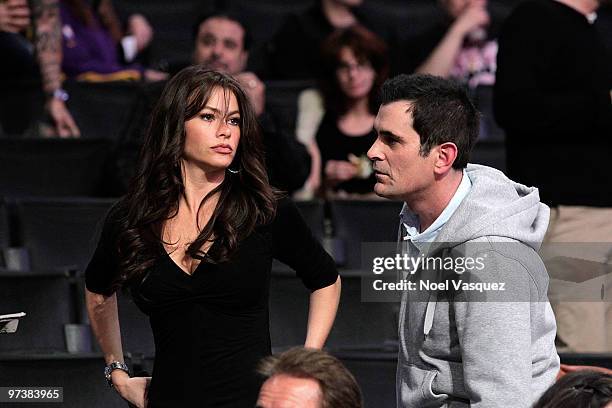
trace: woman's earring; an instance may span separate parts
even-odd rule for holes
[[[232,169],[229,167],[226,169],[232,174],[238,174],[240,171],[240,169],[236,170]]]

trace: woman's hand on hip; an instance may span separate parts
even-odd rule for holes
[[[151,377],[128,377],[127,374],[118,370],[114,370],[112,378],[113,384],[120,396],[138,408],[146,408],[148,400],[148,390],[151,379]]]

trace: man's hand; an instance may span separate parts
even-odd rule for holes
[[[122,398],[139,408],[146,408],[148,401],[148,391],[151,377],[134,377],[130,378],[126,373],[120,370],[114,370],[111,374],[111,378],[115,388]]]
[[[169,75],[168,73],[152,69],[146,69],[144,72],[144,77],[147,82],[155,82],[164,80],[168,79]]]
[[[234,76],[242,85],[253,106],[257,116],[261,115],[265,110],[265,85],[253,72],[243,72]]]
[[[127,30],[128,34],[133,35],[136,39],[137,52],[140,52],[148,46],[152,40],[153,36],[153,30],[151,26],[147,20],[143,15],[139,14],[134,14],[129,17],[127,25]]]
[[[356,177],[358,173],[357,166],[352,163],[348,161],[329,160],[326,164],[325,169],[325,173],[326,177],[332,184],[336,184],[345,181],[349,180]]]
[[[486,2],[482,0],[474,0],[465,10],[462,14],[458,16],[453,25],[453,26],[462,37],[473,31],[488,25],[490,21],[490,17],[486,8]]]
[[[64,101],[51,97],[48,101],[45,107],[48,113],[54,122],[56,134],[61,138],[80,137],[80,132],[73,119],[70,113],[66,107]]]
[[[7,0],[7,1],[0,3],[0,31],[18,33],[26,29],[30,24],[30,12],[27,4],[27,0]]]

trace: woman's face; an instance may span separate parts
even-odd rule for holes
[[[223,171],[232,163],[236,153],[241,134],[240,125],[240,113],[237,99],[233,92],[217,87],[213,91],[204,108],[193,118],[185,122],[185,139],[183,159],[186,164],[193,164],[208,172]]]
[[[349,99],[360,99],[368,96],[373,85],[375,76],[375,71],[368,60],[358,61],[353,52],[349,47],[344,47],[340,49],[338,66],[336,70],[337,79],[341,90]]]

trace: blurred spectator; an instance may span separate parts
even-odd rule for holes
[[[358,23],[370,29],[376,24],[370,21],[367,14],[357,7],[362,4],[364,0],[317,0],[314,5],[307,9],[304,13],[290,16],[272,40],[268,46],[268,77],[276,79],[314,79],[319,77],[321,64],[320,47],[323,41],[337,29],[343,29]],[[380,31],[376,33],[388,40],[387,32]]]
[[[55,135],[62,137],[76,137],[81,136],[79,130],[65,105],[67,94],[62,88],[61,72],[60,67],[61,62],[60,25],[57,0],[30,0],[29,5],[27,0],[8,0],[0,3],[0,46],[4,59],[1,70],[3,80],[10,82],[16,80],[30,80],[36,77],[36,71],[40,70],[43,90],[46,96],[45,110],[53,122]],[[11,123],[8,127],[9,132],[15,131],[21,133],[28,124],[20,123],[15,126]],[[27,31],[33,19],[33,31],[30,36],[34,45],[33,50],[26,38],[22,34],[28,35]],[[22,102],[26,104],[32,104],[31,99],[23,101],[12,101],[18,105]],[[25,110],[31,109],[31,106],[23,106]],[[22,115],[16,115],[22,120]]]
[[[163,80],[167,77],[166,73],[150,69],[146,69],[134,62],[137,55],[147,48],[153,38],[153,30],[145,18],[138,14],[132,15],[128,18],[126,34],[122,29],[111,0],[100,0],[95,9],[85,0],[60,0],[62,45],[63,55],[62,67],[67,77],[90,81],[137,80],[144,76],[144,79],[151,81]]]
[[[304,91],[300,97],[298,119],[298,138],[308,145],[313,159],[310,176],[305,187],[304,195],[317,189],[323,176],[323,187],[337,193],[360,194],[372,193],[375,180],[366,153],[376,138],[373,128],[374,119],[378,108],[377,93],[388,74],[387,48],[384,42],[373,33],[358,25],[334,32],[322,45],[322,64],[323,72],[320,82],[322,97],[311,90]],[[316,146],[312,140],[316,138]]]
[[[519,5],[506,20],[499,38],[498,66],[494,97],[496,118],[506,132],[507,167],[509,176],[524,184],[538,187],[542,200],[553,207],[545,243],[569,242],[574,243],[591,242],[576,257],[605,264],[609,262],[612,251],[612,177],[607,156],[612,149],[612,115],[610,73],[602,40],[593,25],[599,0],[527,0]],[[597,297],[590,301],[551,302],[557,318],[557,347],[566,351],[591,352],[611,352],[612,348],[611,304]],[[564,281],[583,282],[587,277],[565,273]]]
[[[533,408],[608,408],[612,407],[612,375],[599,371],[594,371],[582,370],[566,374],[548,389],[536,403]]]
[[[360,389],[354,377],[338,359],[321,350],[302,348],[296,347],[278,355],[269,357],[262,361],[259,372],[267,378],[261,388],[256,407],[261,408],[291,407],[298,408],[361,408],[363,404]]]
[[[246,71],[251,43],[248,29],[243,21],[237,16],[231,13],[220,12],[206,16],[200,19],[195,27],[195,40],[193,58],[195,64],[202,64],[210,68],[233,75],[242,85],[253,105],[263,131],[264,146],[266,151],[267,167],[271,185],[291,193],[303,185],[306,179],[310,165],[310,158],[305,147],[295,139],[294,135],[283,133],[273,112],[268,112],[266,108],[266,86],[255,73]]]
[[[402,61],[405,65],[400,64],[400,70],[409,73],[413,72],[430,74],[447,78],[454,78],[474,88],[480,85],[492,85],[495,80],[497,46],[493,33],[489,30],[490,16],[487,10],[487,0],[440,0],[440,4],[445,11],[446,17],[442,22],[437,24],[427,31],[411,40],[405,46],[405,52],[401,53]]]
[[[193,58],[193,63],[204,65],[211,69],[231,74],[242,84],[252,102],[257,114],[261,115],[265,110],[265,86],[255,73],[245,71],[248,60],[251,40],[245,25],[238,17],[231,14],[217,13],[201,18],[196,26],[195,39]]]

